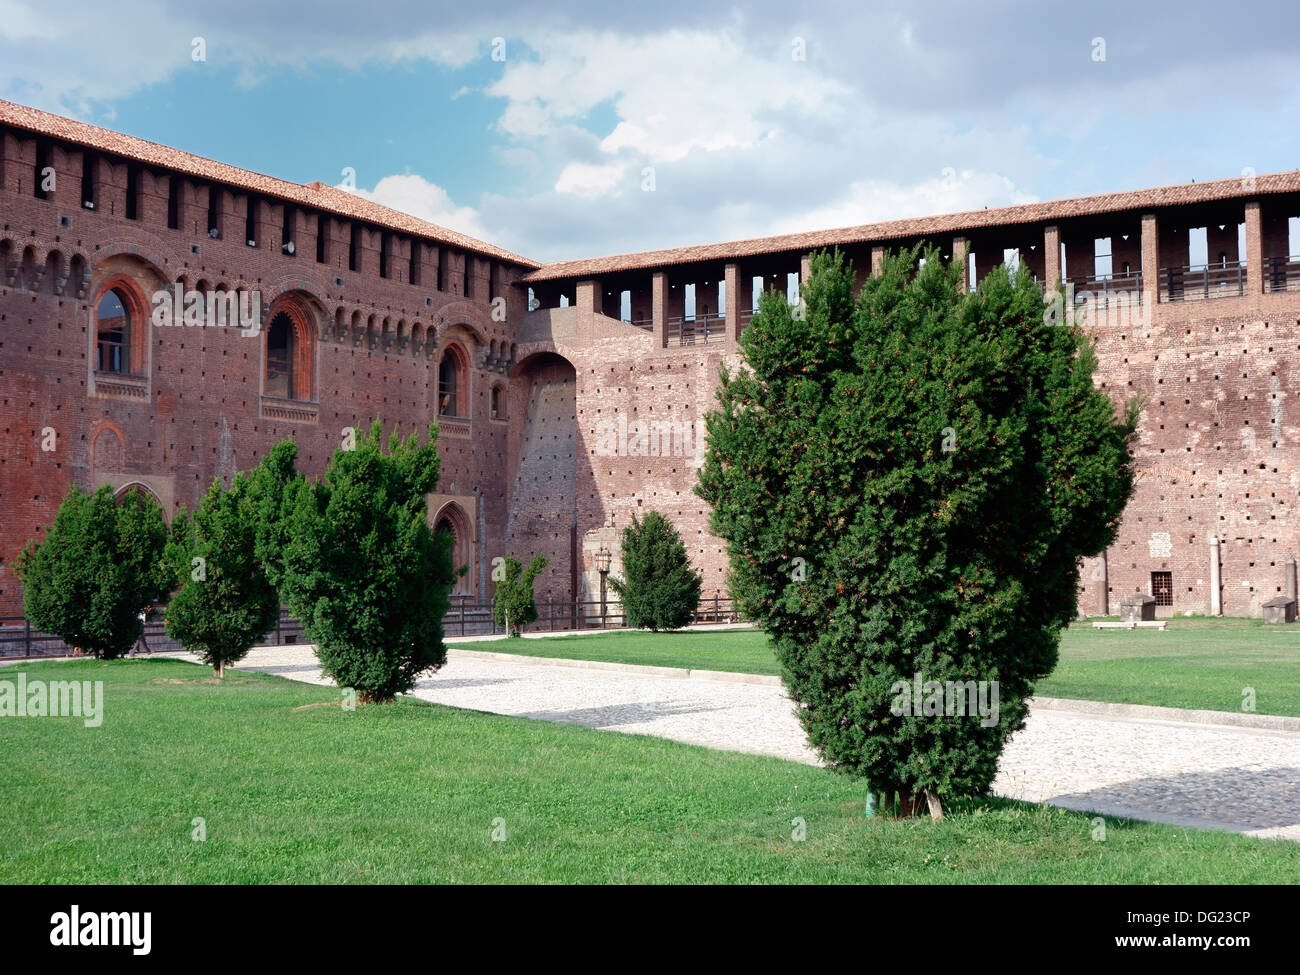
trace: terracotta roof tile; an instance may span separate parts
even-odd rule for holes
[[[319,182],[302,185],[245,170],[158,144],[0,99],[0,124],[86,146],[144,164],[177,171],[193,177],[213,180],[238,188],[346,218],[362,220],[387,228],[431,239],[481,255],[495,258],[529,268],[538,268],[537,262],[468,236],[419,219]]]
[[[1254,189],[1246,190],[1238,178],[957,213],[891,221],[844,228],[666,249],[547,264],[525,276],[524,281],[533,282],[604,275],[619,272],[699,262],[727,260],[791,251],[807,251],[830,246],[896,240],[1013,225],[1057,221],[1075,217],[1227,199],[1300,192],[1300,169],[1287,172],[1254,177]]]

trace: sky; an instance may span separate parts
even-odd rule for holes
[[[528,4],[227,0],[223,2],[0,0],[0,96],[294,182],[321,180],[540,261],[564,260],[1294,169],[1300,160],[1300,3],[970,2],[720,4],[696,2]]]

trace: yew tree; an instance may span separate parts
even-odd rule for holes
[[[839,254],[815,254],[799,307],[793,309],[782,294],[768,291],[739,343],[744,362],[734,374],[723,371],[716,410],[707,417],[707,448],[696,491],[712,505],[712,530],[728,544],[731,590],[743,612],[768,632],[809,740],[831,767],[862,777],[873,794],[900,795],[909,811],[925,800],[937,818],[946,799],[987,793],[1006,740],[1024,724],[1027,697],[1057,662],[1059,636],[1075,614],[1080,558],[1099,553],[1112,541],[1134,481],[1130,451],[1139,413],[1136,401],[1119,410],[1093,383],[1095,360],[1090,340],[1076,322],[1046,314],[1042,288],[1026,271],[994,270],[972,294],[962,288],[966,267],[948,265],[934,250],[895,255],[854,294],[854,273]],[[999,705],[996,724],[973,715],[897,711],[898,688],[916,682],[996,682]]]
[[[691,623],[699,604],[702,581],[698,572],[693,569],[679,533],[669,520],[657,511],[648,511],[644,519],[638,519],[634,512],[631,524],[624,528],[621,544],[622,579],[610,578],[610,584],[619,596],[628,626],[656,631],[677,629]]]
[[[285,537],[281,591],[315,647],[324,672],[340,686],[356,689],[360,703],[387,701],[411,688],[421,673],[441,666],[447,661],[442,627],[455,577],[448,535],[434,533],[428,523],[427,498],[440,479],[436,424],[430,424],[428,441],[421,444],[415,434],[401,441],[394,432],[385,442],[378,419],[367,434],[359,431],[354,445],[336,448],[324,479],[299,492]]]
[[[240,661],[278,622],[280,599],[257,555],[258,511],[249,476],[237,473],[228,491],[215,479],[187,526],[185,561],[171,557],[181,564],[181,586],[167,607],[167,633],[213,668],[216,676],[223,677],[225,666]]]
[[[24,614],[32,625],[100,658],[111,659],[127,654],[143,630],[138,614],[165,598],[175,587],[174,576],[165,559],[168,531],[161,508],[149,493],[131,487],[118,502],[111,486],[106,485],[89,494],[76,485],[70,488],[43,540],[29,540],[14,567],[24,587]]]

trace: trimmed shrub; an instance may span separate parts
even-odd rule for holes
[[[120,657],[128,652],[143,631],[139,614],[175,589],[174,573],[164,557],[169,535],[160,505],[144,491],[131,489],[116,503],[112,487],[105,485],[89,495],[74,484],[65,497],[43,541],[29,540],[14,567],[24,587],[24,614],[34,627],[59,636],[68,644],[105,659]]]
[[[429,441],[421,446],[414,434],[403,442],[391,434],[385,449],[380,421],[376,420],[368,434],[358,433],[354,449],[337,448],[324,479],[298,494],[283,552],[283,593],[316,648],[324,672],[343,687],[356,689],[359,702],[382,702],[411,689],[420,674],[440,667],[447,661],[442,628],[454,579],[449,539],[432,531],[427,521],[426,496],[436,488],[439,476],[436,423],[429,426]]]
[[[701,577],[692,567],[678,532],[668,519],[656,511],[650,511],[639,522],[634,512],[632,523],[624,528],[621,545],[622,579],[610,578],[610,584],[620,598],[628,626],[656,631],[677,629],[690,623],[698,607],[702,582]]]
[[[986,793],[1005,743],[1023,724],[1028,696],[1057,661],[1059,634],[1075,615],[1079,560],[1111,544],[1134,480],[1130,451],[1141,406],[1132,402],[1123,415],[1093,383],[1095,361],[1090,340],[1063,315],[1049,322],[1042,291],[1027,271],[994,270],[973,294],[962,293],[965,263],[950,266],[931,250],[920,267],[914,250],[886,260],[881,276],[867,279],[855,302],[853,272],[840,255],[816,254],[797,314],[781,294],[768,291],[740,343],[746,367],[722,378],[718,409],[707,416],[707,451],[696,491],[713,506],[712,529],[729,544],[731,590],[745,613],[772,636],[785,682],[811,741],[830,766],[864,777],[874,792],[925,800],[938,818],[945,798]],[[971,683],[997,693],[995,715],[949,713],[947,687]]]

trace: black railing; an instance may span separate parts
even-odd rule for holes
[[[23,617],[0,617],[0,660],[68,656],[78,655],[77,650],[59,637],[36,630]],[[295,618],[282,613],[276,626],[258,644],[281,645],[302,642],[304,638],[302,626]],[[183,649],[180,643],[167,636],[162,620],[146,622],[144,630],[145,642],[150,652],[175,652]]]
[[[1275,257],[1264,260],[1264,291],[1269,292],[1281,292],[1293,290],[1300,290],[1300,256],[1291,256],[1287,257]]]
[[[527,632],[549,632],[568,630],[626,628],[626,620],[620,604],[607,600],[603,615],[600,600],[553,599],[544,596],[537,599],[538,619],[523,629]],[[71,656],[77,655],[74,648],[58,637],[35,630],[23,617],[0,617],[0,661]],[[491,603],[477,602],[473,596],[452,596],[450,610],[444,619],[445,637],[502,634],[504,630],[494,622]],[[716,595],[700,599],[692,623],[725,623],[742,621],[730,596]],[[299,620],[283,613],[275,627],[257,645],[281,645],[305,642],[306,638]],[[184,647],[166,635],[163,621],[145,623],[145,641],[150,653],[180,651]]]
[[[1087,275],[1070,278],[1068,283],[1073,287],[1075,306],[1090,304],[1095,307],[1106,308],[1113,304],[1142,304],[1142,276],[1140,272],[1115,275]]]
[[[668,318],[666,340],[667,344],[690,345],[709,342],[712,335],[714,342],[721,340],[725,335],[725,315],[718,313],[696,314],[692,319],[682,316]]]
[[[1162,300],[1171,302],[1186,300],[1201,300],[1245,295],[1247,277],[1246,266],[1239,261],[1211,265],[1166,267],[1161,270]]]

